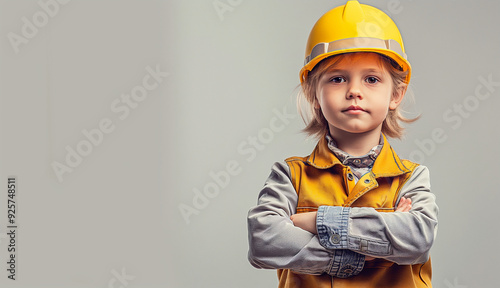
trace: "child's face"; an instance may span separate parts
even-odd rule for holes
[[[357,133],[376,132],[380,133],[382,124],[386,117],[389,109],[395,109],[402,99],[403,91],[392,97],[393,91],[393,82],[391,76],[384,67],[378,55],[374,53],[358,53],[345,54],[343,59],[321,77],[316,90],[316,96],[318,101],[317,108],[321,107],[322,112],[329,124],[330,134],[334,136],[342,132]]]

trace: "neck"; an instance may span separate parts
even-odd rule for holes
[[[330,134],[337,144],[338,148],[353,156],[361,156],[367,154],[373,147],[378,145],[380,140],[381,129],[375,129],[362,133],[352,133],[340,130],[330,126]]]

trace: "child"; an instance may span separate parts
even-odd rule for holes
[[[438,208],[435,203],[435,196],[430,192],[429,173],[426,167],[398,158],[385,137],[401,138],[403,130],[399,121],[412,122],[400,114],[399,107],[410,79],[411,67],[407,60],[399,30],[388,16],[376,8],[349,0],[346,5],[335,8],[321,17],[311,31],[307,47],[305,65],[301,71],[302,91],[311,108],[311,118],[304,131],[321,139],[310,156],[287,158],[284,163],[276,163],[259,196],[258,205],[250,209],[248,216],[249,244],[249,261],[257,268],[278,269],[279,287],[293,288],[298,287],[431,287],[431,267],[429,251],[436,235]]]

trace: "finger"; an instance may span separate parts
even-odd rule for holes
[[[411,199],[406,198],[404,209],[405,211],[403,212],[407,212],[410,211],[412,207],[412,203]]]
[[[403,208],[406,201],[406,197],[405,199],[404,197],[400,199],[399,204],[398,202],[397,210]]]
[[[411,200],[403,197],[400,200],[400,201],[396,210],[396,212],[408,212],[411,208]]]

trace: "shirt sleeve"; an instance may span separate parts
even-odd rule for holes
[[[333,276],[345,278],[359,274],[363,268],[365,260],[364,255],[346,249],[329,249],[322,246],[317,236],[311,233],[293,225],[290,216],[296,213],[296,209],[298,198],[297,194],[291,182],[289,168],[286,163],[274,163],[271,173],[259,195],[258,204],[249,210],[248,218],[249,249],[248,258],[253,267],[269,269],[290,269],[295,272],[316,275],[326,273]]]
[[[420,165],[415,170],[402,189],[398,200],[404,197],[412,200],[412,209],[408,212],[396,212],[392,213],[378,212],[373,208],[359,207],[320,206],[317,215],[317,230],[321,245],[329,249],[349,249],[369,256],[386,259],[401,265],[409,265],[419,263],[425,263],[429,257],[429,251],[434,241],[437,231],[437,224],[438,208],[435,202],[435,196],[430,190],[429,172],[427,167]]]

